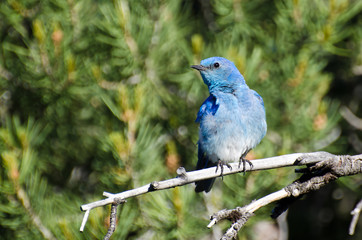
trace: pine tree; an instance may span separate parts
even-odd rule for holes
[[[99,199],[103,191],[120,192],[155,181],[173,177],[179,165],[193,171],[196,161],[197,125],[194,121],[199,107],[209,93],[198,75],[188,67],[210,56],[222,56],[233,61],[244,76],[249,86],[263,96],[267,113],[268,133],[262,142],[247,158],[260,158],[295,152],[308,152],[323,150],[338,154],[354,154],[344,135],[348,126],[343,125],[339,113],[340,94],[330,94],[330,89],[340,81],[347,81],[353,77],[353,68],[362,64],[361,45],[361,2],[352,0],[328,1],[130,1],[123,0],[107,1],[84,0],[75,1],[59,1],[8,0],[0,3],[0,145],[1,159],[0,180],[0,235],[6,239],[101,239],[107,231],[109,208],[93,210],[84,233],[78,233],[82,215],[78,210],[81,204]],[[208,230],[206,217],[217,210],[244,204],[282,187],[296,177],[289,168],[225,177],[223,182],[218,180],[215,188],[207,197],[195,194],[191,185],[150,194],[131,199],[120,210],[114,239],[207,239],[218,234],[218,228],[227,228],[222,223],[214,229]],[[356,197],[358,190],[358,178],[342,180],[342,186],[350,186]],[[252,238],[252,226],[239,234],[239,239]],[[250,225],[261,219],[269,219],[268,210],[263,210]],[[361,117],[361,110],[357,102],[355,113]]]

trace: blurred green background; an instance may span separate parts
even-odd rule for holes
[[[268,134],[247,158],[261,158],[297,152],[328,151],[335,154],[357,154],[362,152],[362,126],[353,116],[362,117],[362,52],[362,2],[357,0],[306,1],[257,0],[251,1],[229,0],[168,1],[34,0],[3,0],[0,7],[0,239],[101,239],[108,229],[109,206],[92,210],[84,233],[78,232],[84,214],[78,209],[80,205],[101,199],[103,191],[117,193],[143,185],[153,181],[175,177],[177,167],[184,166],[189,172],[196,164],[197,135],[196,112],[209,93],[198,73],[188,67],[207,57],[222,56],[233,61],[245,77],[248,85],[263,97],[267,114]],[[216,239],[230,226],[227,220],[211,229],[207,229],[209,215],[220,209],[240,206],[281,188],[298,177],[293,168],[286,168],[224,177],[224,182],[218,181],[209,195],[195,194],[193,184],[132,198],[120,208],[117,227],[112,239]],[[360,175],[342,179],[319,192],[311,194],[291,207],[288,217],[290,239],[362,239],[362,225],[360,220],[355,236],[348,238],[348,228],[351,217],[349,213],[362,196]],[[258,239],[258,223],[276,224],[269,217],[272,205],[258,211],[239,234],[238,239]]]

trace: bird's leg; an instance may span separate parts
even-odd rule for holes
[[[218,171],[218,170],[220,166],[221,172],[221,176],[223,181],[223,173],[224,165],[226,165],[231,171],[232,169],[232,168],[230,164],[229,164],[225,161],[219,160],[217,166],[215,173]]]
[[[243,162],[243,172],[245,176],[246,168],[246,161],[249,165],[251,170],[253,168],[253,164],[251,163],[252,162],[246,159],[242,156],[241,158],[240,156],[239,163],[239,167],[238,165],[239,169],[241,165],[241,162]]]

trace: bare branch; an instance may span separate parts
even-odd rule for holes
[[[224,235],[222,239],[231,239],[235,238],[238,232],[245,224],[250,217],[253,216],[254,212],[262,207],[279,200],[288,197],[289,193],[284,189],[278,191],[270,194],[264,197],[254,201],[247,205],[243,207],[238,207],[234,209],[228,210],[224,209],[216,213],[211,216],[211,221],[207,227],[210,228],[217,223],[222,220],[227,219],[232,221],[232,225]]]
[[[110,225],[107,233],[103,239],[104,240],[109,240],[115,230],[116,224],[116,222],[117,208],[119,204],[126,202],[125,200],[120,199],[116,198],[114,204],[113,202],[111,206],[110,221]]]
[[[90,213],[90,209],[86,211],[84,215],[80,229],[80,232],[83,232],[84,230],[85,225],[88,219]]]
[[[157,182],[157,180],[149,184],[130,190],[115,194],[106,193],[108,198],[87,204],[81,206],[81,211],[86,211],[93,208],[107,205],[113,203],[115,198],[127,199],[128,198],[140,195],[153,191],[166,189],[184,185],[197,181],[221,176],[220,171],[215,173],[216,167],[214,167],[196,171],[186,172],[184,168],[180,168],[177,170],[178,176],[175,178]],[[296,165],[313,164],[327,157],[335,156],[325,152],[305,153],[297,153],[262,159],[252,161],[253,165],[253,169],[251,170],[249,165],[246,165],[246,171],[253,171],[277,168]],[[241,168],[238,168],[238,163],[230,163],[232,169],[225,168],[223,172],[223,176],[238,173],[245,171]],[[310,155],[315,157],[307,160],[295,161],[303,155]]]
[[[357,129],[358,129],[362,130],[362,119],[358,118],[348,107],[344,106],[343,105],[340,109],[340,113],[345,120],[351,125]]]
[[[354,235],[355,229],[356,226],[360,215],[360,213],[362,209],[362,199],[361,199],[356,206],[351,212],[352,217],[353,215],[352,219],[349,229],[349,235]]]
[[[304,174],[296,181],[283,189],[252,202],[248,205],[231,210],[223,210],[213,215],[210,223],[207,227],[211,227],[222,219],[228,219],[232,221],[232,226],[225,234],[223,239],[232,239],[257,209],[276,201],[280,201],[278,205],[275,209],[273,214],[277,216],[284,212],[292,202],[300,196],[311,191],[316,190],[339,177],[362,173],[362,155],[350,156],[338,156],[325,152],[315,152],[313,153],[297,153],[268,158],[256,160],[252,160],[253,166],[252,170],[247,164],[245,171],[253,171],[270,169],[291,166],[296,166],[307,165],[308,167],[302,171]],[[116,203],[118,201],[122,201],[128,198],[154,191],[166,189],[184,185],[197,181],[221,176],[220,171],[216,172],[216,167],[188,172],[182,167],[177,170],[178,177],[162,181],[155,181],[149,184],[130,190],[115,194],[105,192],[102,194],[108,198],[82,205],[81,210],[86,211],[80,231],[83,231],[85,223],[91,209],[98,207]],[[222,175],[226,175],[244,172],[243,168],[238,168],[239,162],[229,164],[231,168],[225,168]],[[109,231],[113,231],[110,226]]]
[[[254,213],[258,209],[275,201],[278,201],[278,205],[273,209],[272,217],[275,218],[287,210],[290,205],[301,196],[305,194],[319,189],[329,183],[343,176],[347,176],[362,173],[362,155],[352,156],[341,156],[329,155],[327,159],[319,162],[313,165],[309,165],[302,176],[291,184],[284,188],[274,193],[270,194],[243,207],[238,207],[231,210],[222,210],[211,216],[211,221],[208,227],[210,227],[221,220],[226,219],[231,220],[232,224],[228,231],[224,235],[222,239],[230,239],[235,238],[237,233],[246,222]],[[316,158],[311,154],[307,154],[296,160],[298,161],[305,162],[309,162]]]

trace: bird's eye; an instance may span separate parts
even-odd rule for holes
[[[217,68],[220,66],[218,62],[216,62],[215,64],[214,62],[214,67]]]

